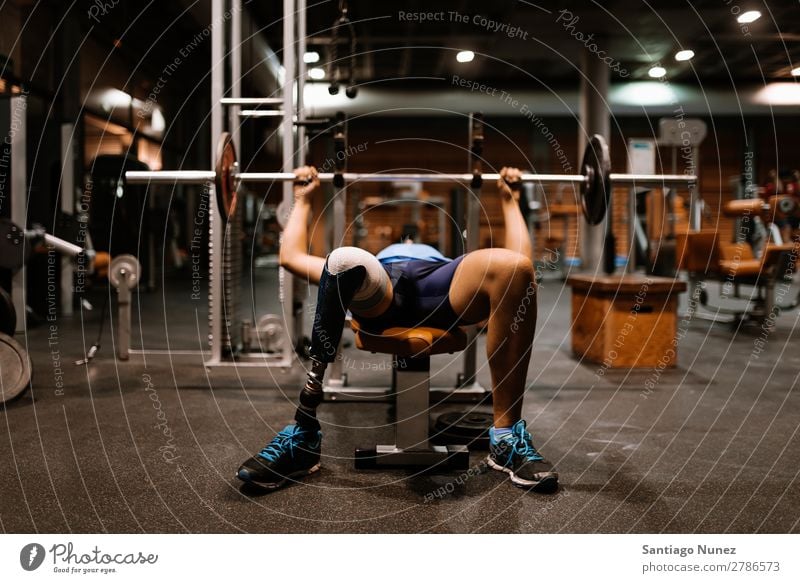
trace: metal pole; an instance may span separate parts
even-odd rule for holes
[[[301,122],[297,127],[297,157],[298,165],[302,166],[306,164],[307,145],[306,140],[306,129],[304,124],[306,117],[304,102],[304,94],[307,69],[304,57],[307,45],[307,23],[306,0],[297,0],[297,32],[298,36],[297,51],[298,74],[297,83],[296,110],[295,108],[296,119]],[[305,323],[303,301],[308,295],[309,284],[301,278],[292,278],[294,285],[295,310],[293,308],[291,321],[293,328],[290,332],[291,337],[300,340],[305,334]]]
[[[702,220],[703,202],[700,195],[699,186],[696,181],[690,187],[689,191],[690,197],[690,229],[693,231],[700,231],[702,227]],[[699,157],[699,146],[692,146],[692,154],[691,158],[693,167],[692,170],[697,173]]]
[[[247,118],[256,118],[279,117],[285,117],[285,112],[282,110],[242,110],[237,113],[238,117]],[[231,106],[232,108],[234,107],[238,108],[238,106]]]
[[[84,248],[49,234],[44,234],[44,242],[48,245],[53,247],[56,251],[65,255],[68,260],[72,261],[72,259],[87,251]]]
[[[466,227],[466,253],[477,250],[479,246],[480,214],[476,199],[480,197],[481,183],[476,187],[471,184],[471,188],[467,191],[465,223]],[[473,113],[469,116],[469,148],[468,169],[472,172],[480,172],[482,168],[483,129],[482,118]],[[477,338],[475,327],[470,327],[468,334],[469,342],[463,353],[462,371],[457,383],[458,388],[476,386]],[[474,177],[470,176],[470,181]]]
[[[23,230],[27,224],[27,173],[26,150],[26,118],[27,96],[21,95],[9,99],[9,132],[6,139],[10,140],[11,160],[11,178],[10,183],[11,199],[10,219]],[[26,326],[26,266],[24,265],[12,277],[12,299],[17,316],[17,320],[15,333],[25,332]],[[31,244],[26,241],[25,245]]]
[[[587,51],[582,54],[582,72],[580,85],[579,152],[584,152],[590,135],[599,134],[608,141],[610,137],[610,125],[607,101],[610,71],[606,64]],[[603,247],[608,215],[602,223],[592,226],[584,218],[580,219],[580,245],[583,272],[596,274],[603,274]]]
[[[267,105],[279,105],[283,104],[283,98],[245,98],[236,96],[238,97],[232,97],[222,98],[220,101],[221,105],[228,106],[244,106]],[[241,43],[241,18],[240,16],[238,25],[239,29],[239,38]],[[241,52],[238,57],[239,61],[239,67],[241,67]],[[240,9],[241,11],[241,3],[239,3]]]
[[[74,166],[74,148],[73,137],[76,129],[73,123],[63,123],[61,127],[60,138],[61,152],[60,203],[61,211],[70,215],[75,216]],[[60,283],[61,295],[61,313],[66,316],[73,314],[74,264],[70,257],[61,257],[61,279]]]
[[[295,0],[283,0],[283,59],[284,75],[282,91],[284,117],[282,123],[282,157],[283,171],[290,173],[294,166],[293,105],[293,92],[295,76]],[[292,323],[294,304],[294,287],[291,274],[283,268],[279,266],[279,278],[281,294],[281,300],[284,322],[285,341],[282,347],[283,365],[287,367],[291,365],[294,348],[292,335],[293,329]],[[283,206],[288,209],[293,205],[293,184],[287,180],[283,185]]]
[[[238,117],[240,112],[240,106],[236,102],[241,96],[242,59],[241,55],[242,45],[242,0],[231,0],[231,36],[230,49],[231,71],[231,98],[234,102],[228,107],[229,125],[233,142],[237,155],[241,153],[241,136]]]
[[[222,269],[223,251],[223,236],[224,226],[217,203],[216,196],[210,196],[210,230],[209,243],[210,247],[209,288],[209,316],[211,348],[211,354],[207,364],[217,364],[221,362],[222,352],[222,340],[223,296],[222,291],[223,273]],[[221,100],[224,94],[224,30],[224,0],[212,0],[211,17],[212,26],[211,61],[211,152],[212,167],[216,156],[216,137],[221,135],[223,128],[223,115]],[[209,192],[215,187],[211,186]]]
[[[306,30],[306,0],[297,0],[297,20],[298,42],[297,46],[298,66],[296,109],[296,117],[299,122],[305,122],[306,116],[304,105],[304,92],[307,69],[304,57],[307,45]],[[306,131],[305,127],[302,123],[298,126],[297,133],[298,142],[297,155],[299,165],[305,165],[306,159]]]
[[[125,269],[121,269],[119,274],[120,280],[119,285],[116,286],[118,303],[118,316],[116,342],[117,340],[117,355],[120,360],[128,360],[130,352],[131,318],[131,280],[132,274]]]
[[[628,237],[628,256],[626,266],[624,271],[627,275],[635,273],[637,267],[636,264],[637,252],[636,223],[637,219],[636,212],[636,202],[637,198],[636,189],[632,187],[627,189],[627,196]]]

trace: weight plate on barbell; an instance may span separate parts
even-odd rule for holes
[[[0,376],[4,380],[0,384],[0,403],[5,403],[19,396],[29,386],[32,373],[32,365],[27,351],[15,340],[8,335],[0,332]]]
[[[597,225],[603,221],[610,203],[611,193],[610,173],[611,165],[608,146],[604,138],[598,134],[593,134],[589,140],[585,149],[581,167],[581,173],[588,178],[582,190],[582,206],[587,222],[592,225]]]
[[[6,218],[0,218],[0,268],[16,271],[26,264],[30,257],[32,252],[32,245],[30,241],[26,241],[24,231],[18,226],[10,220]]]
[[[10,336],[14,335],[16,328],[16,311],[11,297],[4,289],[0,287],[0,332]]]
[[[231,134],[227,132],[223,132],[218,140],[215,170],[216,174],[215,187],[218,207],[223,220],[226,221],[235,213],[237,200],[236,184],[237,162],[236,153]]]
[[[141,269],[137,258],[129,254],[125,254],[115,257],[112,261],[109,268],[109,281],[116,289],[122,284],[123,280],[122,274],[123,270],[128,274],[127,281],[128,288],[131,289],[137,285]]]

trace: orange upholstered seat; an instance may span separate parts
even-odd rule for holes
[[[732,243],[721,242],[716,231],[707,230],[696,232],[689,232],[676,235],[679,252],[680,267],[690,272],[707,274],[727,279],[733,282],[741,280],[753,281],[764,276],[769,277],[773,276],[773,269],[777,266],[784,254],[798,254],[797,242],[779,245],[769,243],[760,258],[754,257],[751,246],[746,242]],[[794,271],[793,264],[790,273]]]
[[[378,334],[362,330],[358,325],[357,321],[353,320],[351,324],[355,334],[356,345],[359,349],[372,352],[391,354],[403,357],[421,357],[464,350],[467,346],[468,338],[466,332],[460,328],[454,328],[450,331],[428,327],[416,327],[412,328],[398,327],[389,328]]]
[[[733,257],[724,257],[719,263],[720,270],[723,275],[734,280],[738,278],[757,277],[764,275],[775,275],[771,271],[778,263],[785,253],[796,253],[795,244],[768,244],[760,259],[753,258],[749,245],[742,243],[731,246],[735,253]]]

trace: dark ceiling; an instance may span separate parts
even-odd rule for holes
[[[530,74],[548,84],[575,84],[579,78],[578,67],[585,42],[579,40],[593,33],[597,50],[619,64],[618,71],[628,73],[628,79],[646,79],[649,68],[658,61],[665,66],[671,80],[729,85],[734,83],[781,79],[790,80],[789,70],[800,63],[800,8],[795,0],[768,1],[750,0],[628,0],[555,2],[547,0],[504,0],[489,2],[407,0],[403,2],[349,1],[349,14],[357,34],[357,78],[360,82],[402,80],[406,83],[423,84],[457,74],[488,82],[512,84],[527,82]],[[321,53],[323,62],[330,58],[331,27],[338,13],[338,0],[309,1],[307,15],[309,48]],[[248,4],[270,45],[280,54],[282,43],[281,2],[252,2]],[[736,14],[753,9],[762,11],[762,18],[744,28],[736,20]],[[672,56],[680,48],[691,48],[697,54],[691,62],[677,63]],[[455,53],[465,48],[477,54],[472,63],[456,63]],[[438,13],[439,21],[414,22],[408,13]],[[490,30],[484,19],[497,26],[520,27],[516,33]]]

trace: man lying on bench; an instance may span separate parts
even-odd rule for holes
[[[348,309],[362,330],[377,334],[390,327],[428,326],[445,330],[489,320],[486,347],[492,383],[494,424],[490,431],[489,467],[507,473],[514,485],[550,493],[557,488],[558,473],[537,451],[521,414],[536,322],[536,287],[529,234],[518,203],[520,170],[503,167],[499,183],[505,227],[505,248],[480,249],[450,260],[428,245],[408,243],[391,245],[375,256],[358,247],[338,247],[325,258],[308,254],[307,225],[311,209],[310,194],[320,186],[313,166],[295,169],[294,204],[280,244],[280,264],[294,275],[319,285],[318,299],[312,329],[310,356],[311,364],[293,423],[282,429],[272,441],[240,467],[236,477],[245,482],[271,489],[319,470],[322,434],[316,411],[323,397],[322,384],[327,365],[335,360]]]

